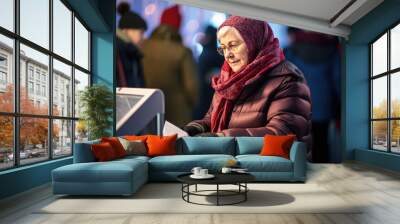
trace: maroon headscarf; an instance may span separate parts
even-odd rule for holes
[[[235,28],[241,35],[249,51],[249,62],[244,69],[236,73],[233,72],[227,62],[225,61],[221,69],[220,75],[212,78],[212,87],[214,88],[216,96],[213,103],[214,107],[211,117],[211,132],[219,132],[227,128],[229,116],[233,108],[234,102],[240,94],[243,89],[246,85],[254,80],[258,79],[261,75],[265,75],[266,71],[283,61],[285,58],[282,50],[279,46],[279,40],[273,36],[273,32],[268,23],[238,16],[231,16],[218,28],[220,29],[225,26],[230,26]]]

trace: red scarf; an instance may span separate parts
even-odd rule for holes
[[[227,128],[229,121],[229,117],[233,109],[234,103],[246,85],[257,79],[267,71],[284,60],[285,58],[282,50],[279,46],[279,40],[273,36],[273,32],[268,23],[256,20],[235,16],[230,16],[219,28],[219,29],[224,26],[231,26],[237,29],[244,40],[249,51],[249,64],[243,69],[237,73],[233,72],[227,62],[225,61],[221,69],[220,75],[212,78],[212,86],[215,91],[215,98],[213,104],[214,108],[211,117],[211,132],[219,132]]]

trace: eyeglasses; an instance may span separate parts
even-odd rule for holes
[[[224,56],[225,53],[228,49],[231,52],[235,53],[238,52],[239,46],[243,43],[239,43],[231,44],[229,43],[227,47],[217,47],[217,51],[220,55]]]

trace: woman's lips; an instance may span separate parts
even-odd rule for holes
[[[229,62],[229,64],[235,64],[239,62],[241,60],[239,60],[235,61]]]

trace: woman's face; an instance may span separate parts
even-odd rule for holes
[[[224,26],[219,30],[217,34],[217,38],[220,44],[220,47],[223,51],[224,57],[227,62],[233,71],[234,72],[238,72],[242,70],[248,63],[248,49],[242,37],[238,31],[234,27],[228,26]]]

